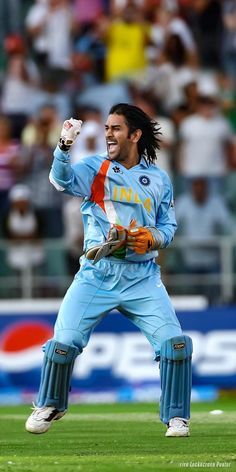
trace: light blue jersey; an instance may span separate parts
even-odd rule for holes
[[[80,196],[84,198],[81,208],[84,226],[84,251],[98,244],[106,241],[111,224],[117,224],[127,228],[134,219],[137,226],[149,226],[156,227],[159,231],[162,241],[161,247],[166,247],[172,240],[177,226],[175,216],[173,201],[173,190],[168,174],[153,164],[148,164],[144,157],[141,158],[140,163],[127,170],[120,162],[109,160],[107,156],[96,156],[84,158],[74,165],[70,166],[70,157],[68,153],[61,151],[58,146],[54,153],[54,159],[50,176],[50,180],[57,189],[74,196]],[[156,258],[158,251],[150,251],[143,255],[136,254],[133,250],[127,249],[125,259],[131,262],[141,262]]]

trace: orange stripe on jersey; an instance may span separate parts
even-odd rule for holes
[[[100,168],[97,175],[95,176],[91,189],[91,196],[90,200],[95,202],[96,203],[105,211],[104,201],[105,191],[105,181],[108,170],[111,163],[112,162],[106,159],[105,159]]]

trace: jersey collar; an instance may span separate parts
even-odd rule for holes
[[[149,164],[146,159],[145,156],[142,155],[140,160],[139,165],[141,165],[141,166],[146,168],[149,167]]]
[[[148,168],[149,166],[149,164],[146,158],[142,154],[140,161],[135,167],[140,165],[145,168]],[[105,158],[111,162],[116,163],[118,165],[123,165],[119,162],[114,160],[114,161],[111,158],[110,160],[107,154],[103,156],[105,157]]]

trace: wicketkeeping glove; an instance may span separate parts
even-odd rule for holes
[[[93,260],[93,265],[97,263],[101,259],[105,257],[113,254],[119,250],[122,247],[126,245],[126,240],[127,232],[124,227],[118,225],[114,225],[110,230],[108,236],[108,240],[104,243],[100,245],[95,246],[86,252],[86,256],[88,259]]]
[[[143,227],[139,227],[137,228],[133,228],[127,231],[128,235],[127,236],[127,246],[128,248],[133,250],[134,251],[138,254],[144,254],[150,250],[151,250],[153,245],[154,245],[154,238],[152,234],[148,228]]]
[[[68,151],[75,140],[80,133],[82,124],[82,120],[77,120],[73,118],[69,118],[71,119],[64,121],[63,126],[61,131],[61,135],[59,141],[59,146],[62,150],[67,151]]]

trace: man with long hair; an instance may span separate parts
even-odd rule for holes
[[[84,254],[80,261],[80,269],[64,297],[55,326],[54,337],[45,344],[40,387],[35,409],[26,422],[26,430],[32,433],[45,433],[54,420],[61,418],[67,410],[71,376],[75,359],[87,345],[91,332],[100,320],[113,309],[117,309],[140,329],[147,338],[155,352],[155,359],[160,362],[161,389],[160,418],[167,426],[166,436],[189,436],[192,343],[190,338],[183,334],[166,290],[161,280],[160,269],[155,260],[159,249],[165,248],[172,240],[176,229],[172,186],[167,174],[155,165],[156,154],[160,144],[158,124],[150,119],[140,108],[127,104],[117,104],[111,108],[105,127],[107,154],[103,156],[86,157],[71,167],[69,150],[80,131],[82,122],[72,118],[64,123],[59,143],[55,151],[50,180],[57,189],[70,195],[84,197],[81,209],[84,226]]]

